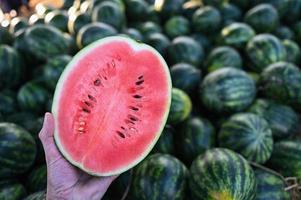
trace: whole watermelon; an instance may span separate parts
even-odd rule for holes
[[[278,26],[279,20],[278,12],[277,11],[272,5],[268,4],[260,4],[254,7],[245,14],[244,21],[251,26],[252,26],[257,33],[267,32],[271,32],[272,31]]]
[[[160,16],[164,19],[166,19],[173,15],[181,13],[182,9],[182,5],[184,4],[185,0],[165,0],[163,1],[159,1],[155,2],[155,8],[158,13],[159,11]]]
[[[0,122],[0,135],[1,139],[0,144],[0,178],[9,178],[23,173],[27,171],[31,167],[34,162],[36,154],[36,144],[33,137],[23,128],[12,123]]]
[[[279,142],[274,145],[274,149],[271,157],[268,163],[268,166],[273,169],[281,173],[283,176],[288,177],[297,177],[299,181],[300,179],[301,181],[301,142],[300,140],[292,141],[288,140],[284,140]]]
[[[161,33],[152,33],[154,34],[150,34],[146,39],[146,43],[150,45],[156,49],[162,56],[166,56],[167,52],[167,48],[168,48],[171,42],[170,42],[169,38],[164,35]]]
[[[273,148],[273,143],[272,132],[267,121],[263,118],[255,114],[249,113],[239,113],[232,116],[222,124],[221,128],[218,135],[219,146],[231,149],[239,153],[244,156],[248,160],[253,161],[257,163],[264,163],[270,158]]]
[[[31,55],[36,59],[44,61],[54,56],[63,54],[67,54],[69,49],[69,44],[63,33],[61,31],[54,27],[46,25],[36,25],[32,26],[25,30],[23,37],[20,38],[22,45],[18,47],[22,53]]]
[[[45,24],[51,25],[51,26],[55,27],[63,32],[67,32],[68,28],[68,15],[67,11],[61,10],[54,10],[56,11],[49,12],[45,17]]]
[[[257,99],[249,109],[249,111],[258,115],[266,119],[269,124],[270,128],[271,128],[274,139],[280,139],[287,138],[294,135],[297,132],[299,123],[300,122],[297,113],[290,107],[286,105],[280,104],[270,100],[266,99]]]
[[[208,149],[212,148],[215,144],[215,129],[209,120],[204,118],[196,117],[191,117],[184,122],[178,132],[175,136],[176,140],[175,142],[176,144],[177,156],[189,166],[192,162],[199,154],[204,153]]]
[[[223,3],[220,8],[221,18],[222,16],[223,25],[227,25],[237,21],[240,21],[242,16],[242,12],[235,4],[229,3]]]
[[[49,95],[48,91],[44,88],[38,82],[30,81],[25,84],[19,89],[17,97],[18,103],[21,109],[25,111],[29,111],[39,113],[43,112],[45,108]]]
[[[0,113],[4,114],[5,115],[9,115],[15,112],[16,112],[17,109],[16,96],[14,92],[9,90],[4,90],[0,92]]]
[[[181,16],[176,16],[172,17],[165,23],[164,28],[165,33],[171,38],[174,38],[182,35],[186,35],[190,33],[190,24],[188,20],[185,17]]]
[[[83,13],[77,12],[79,13],[74,13],[69,15],[68,24],[68,31],[72,34],[77,34],[80,29],[85,25],[90,23],[91,22],[91,18],[89,14],[85,13]]]
[[[290,24],[298,20],[300,16],[301,12],[301,2],[298,0],[288,0],[282,1],[284,0],[264,0],[264,2],[269,3],[275,7],[278,11],[280,17],[285,23]]]
[[[0,45],[0,89],[9,88],[16,86],[19,84],[21,80],[25,70],[25,65],[24,67],[23,61],[19,53],[13,48],[7,45]]]
[[[146,21],[148,22],[141,23],[137,25],[137,29],[142,33],[143,37],[147,38],[150,35],[154,33],[161,33],[162,31],[161,25],[160,27],[157,23],[150,21]]]
[[[86,46],[99,39],[101,39],[108,36],[116,35],[117,33],[116,29],[111,26],[110,25],[99,22],[94,22],[96,23],[87,24],[80,29],[76,37],[76,43],[78,47],[78,48],[82,48]]]
[[[242,68],[242,60],[240,55],[239,52],[232,48],[227,46],[220,46],[213,49],[208,56],[206,60],[206,70],[210,72],[225,67],[227,67]]]
[[[168,123],[172,124],[176,124],[183,121],[188,118],[192,109],[192,103],[190,97],[183,91],[179,89],[175,88],[173,88],[172,91],[172,97],[169,115],[168,118]]]
[[[293,30],[286,26],[285,26],[281,25],[283,26],[278,26],[274,31],[274,35],[278,37],[278,38],[283,40],[286,39],[292,39],[294,38],[294,34]]]
[[[150,6],[147,1],[141,0],[127,0],[125,1],[126,9],[126,16],[128,21],[132,21],[134,22],[139,21],[143,21],[147,19],[149,17],[147,13],[149,12]]]
[[[224,27],[221,31],[221,42],[222,44],[230,46],[241,49],[245,48],[246,44],[255,36],[255,31],[248,25],[244,23],[234,22],[236,23],[232,23],[227,26]]]
[[[249,106],[253,101],[256,95],[256,89],[254,80],[245,72],[241,70],[228,67],[227,67],[214,71],[208,74],[204,79],[202,83],[199,91],[202,102],[206,108],[212,111],[219,113],[231,113],[241,111]]]
[[[170,70],[173,86],[174,87],[178,88],[186,92],[187,94],[192,95],[194,94],[194,91],[196,91],[201,81],[201,71],[195,67],[189,64],[185,63],[179,63],[177,64],[172,66]]]
[[[50,89],[52,91],[54,90],[58,80],[60,76],[64,69],[71,60],[72,58],[68,55],[59,55],[50,60],[43,66],[41,66],[41,68],[42,74],[38,74],[37,76],[41,76],[42,75],[43,82],[44,82],[46,87]]]
[[[202,46],[193,39],[189,37],[185,36],[179,36],[181,37],[176,37],[168,48],[167,55],[168,60],[170,64],[176,64],[181,62],[185,62],[193,65],[199,68],[204,58],[204,51],[202,47]]]
[[[269,65],[280,61],[285,61],[286,59],[286,52],[285,48],[279,39],[274,36],[270,34],[259,34],[252,38],[248,43],[246,48],[246,52],[250,60],[253,64],[251,67],[254,71],[260,72],[264,69]]]
[[[251,167],[247,161],[240,155],[232,151],[227,149],[217,148],[213,148],[198,156],[193,162],[190,168],[190,172],[191,176],[189,179],[189,186],[191,194],[193,198],[191,199],[206,200],[210,199],[215,200],[228,200],[232,199],[239,200],[254,200],[256,195],[256,180],[255,175]]]
[[[177,158],[167,154],[153,154],[144,160],[135,170],[133,180],[133,192],[136,199],[145,200],[155,200],[166,199],[183,200],[185,192],[186,184],[186,180],[188,176],[188,171],[184,164],[180,162]]]
[[[270,199],[277,200],[291,200],[289,191],[285,191],[286,185],[285,180],[283,180],[283,178],[276,175],[268,171],[259,168],[255,168],[255,174],[257,182],[257,185],[256,200],[272,200]]]
[[[103,2],[99,4],[94,8],[93,7],[92,21],[95,22],[101,22],[110,25],[118,30],[121,30],[125,24],[125,14],[121,7],[116,3],[111,1],[103,1]]]
[[[142,41],[144,40],[143,36],[139,30],[135,28],[128,28],[126,29],[125,29],[123,33],[130,37],[131,38],[137,41]]]
[[[279,102],[292,105],[292,106],[300,108],[301,106],[301,70],[295,65],[291,63],[285,62],[279,62],[269,66],[264,70],[260,76],[260,80],[259,82],[261,89],[262,94],[268,98],[273,99]]]
[[[195,31],[199,32],[208,33],[213,33],[219,29],[221,25],[221,20],[222,22],[220,11],[215,8],[211,6],[204,6],[195,11],[194,15],[193,13],[192,23],[195,30]]]

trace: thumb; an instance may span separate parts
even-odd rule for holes
[[[41,141],[45,152],[46,160],[47,164],[50,164],[61,157],[61,156],[54,142],[54,121],[53,117],[51,113],[46,113],[44,119],[43,126],[39,134],[39,137]]]

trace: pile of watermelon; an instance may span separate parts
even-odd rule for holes
[[[97,40],[110,36],[124,36],[152,46],[161,54],[168,64],[173,86],[171,104],[168,120],[158,141],[149,155],[138,165],[120,175],[112,184],[103,199],[108,200],[126,199],[151,200],[294,200],[301,199],[301,125],[300,121],[301,99],[301,1],[296,0],[118,0],[65,0],[64,6],[60,9],[38,5],[34,13],[29,17],[17,16],[10,19],[4,18],[0,15],[0,104],[0,200],[39,200],[45,198],[47,175],[44,152],[38,134],[42,126],[44,113],[51,110],[53,94],[59,77],[74,55],[82,49]]]

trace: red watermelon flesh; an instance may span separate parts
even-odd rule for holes
[[[59,149],[66,159],[88,173],[99,176],[107,176],[124,172],[138,163],[149,153],[159,137],[167,119],[171,100],[171,81],[168,68],[162,57],[152,47],[139,43],[127,38],[114,36],[106,38],[95,42],[78,53],[68,65],[61,76],[56,88],[52,108],[55,121],[55,140]]]

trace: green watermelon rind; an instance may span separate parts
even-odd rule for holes
[[[154,48],[150,46],[125,37],[119,36],[111,36],[99,40],[92,43],[85,48],[73,57],[73,60],[67,65],[60,78],[57,84],[53,99],[52,109],[52,113],[54,118],[55,123],[54,140],[60,151],[63,155],[70,163],[88,173],[95,176],[110,176],[114,175],[119,174],[133,167],[142,161],[150,152],[155,145],[161,134],[167,121],[171,103],[171,93],[172,85],[171,78],[169,74],[169,69],[164,59]],[[67,152],[62,145],[57,131],[58,129],[58,122],[57,120],[60,95],[61,92],[69,74],[70,74],[78,60],[87,54],[86,53],[99,46],[109,43],[114,41],[119,41],[126,42],[136,51],[147,50],[154,54],[160,61],[166,72],[166,81],[168,85],[168,89],[169,97],[164,115],[162,119],[162,122],[158,132],[153,140],[149,145],[149,148],[145,150],[142,154],[130,163],[125,167],[118,170],[107,172],[105,173],[92,171],[85,169],[82,163],[72,160],[71,156]]]

